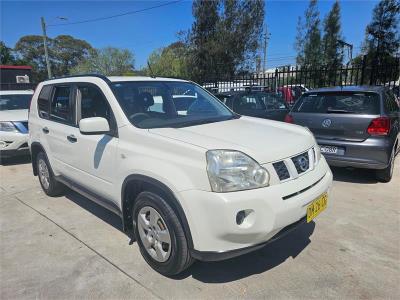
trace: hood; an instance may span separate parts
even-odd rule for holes
[[[164,128],[150,129],[151,133],[158,134],[162,136],[198,146],[207,150],[216,149],[228,149],[240,151],[250,156],[261,164],[278,160],[289,157],[304,151],[314,146],[315,142],[312,134],[303,127],[282,122],[242,116],[238,119],[182,128]]]
[[[28,109],[21,109],[19,110],[4,110],[0,111],[0,121],[27,121],[28,119]]]

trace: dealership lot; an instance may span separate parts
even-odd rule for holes
[[[32,176],[31,166],[28,161],[21,160],[0,166],[1,278],[1,299],[19,298],[103,298],[111,299],[130,298],[159,298],[164,299],[181,298],[282,298],[400,298],[400,226],[399,222],[400,204],[400,159],[396,160],[394,179],[387,184],[377,182],[372,174],[362,170],[333,169],[334,181],[332,193],[326,210],[312,223],[305,225],[284,238],[256,252],[223,262],[207,263],[198,262],[178,277],[166,278],[152,270],[141,257],[136,243],[130,243],[129,238],[122,232],[119,218],[74,192],[68,191],[64,197],[50,198],[43,193],[37,179]]]

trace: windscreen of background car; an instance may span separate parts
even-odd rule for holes
[[[361,114],[376,115],[380,113],[380,104],[379,95],[375,93],[363,92],[341,92],[339,93],[312,93],[303,95],[297,102],[293,108],[292,112],[311,113],[340,113]]]
[[[261,98],[265,104],[267,109],[275,110],[280,109],[287,109],[287,105],[282,97],[276,94],[268,93],[263,93],[262,95],[261,93]]]
[[[9,110],[28,109],[32,95],[26,94],[13,94],[11,95],[0,95],[0,111]]]
[[[132,124],[140,128],[181,127],[196,125],[227,120],[232,119],[237,117],[213,96],[195,84],[185,82],[165,81],[148,82],[140,81],[132,81],[128,82],[116,82],[112,84],[113,91],[124,112]]]

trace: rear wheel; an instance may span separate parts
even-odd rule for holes
[[[37,169],[38,173],[39,181],[44,192],[49,196],[57,196],[63,193],[64,187],[61,183],[56,180],[49,163],[47,157],[44,152],[40,152],[36,157],[37,163]]]
[[[164,199],[155,193],[145,191],[140,193],[137,198],[133,210],[133,218],[136,222],[135,231],[135,235],[142,255],[146,261],[153,269],[162,274],[168,276],[178,274],[190,266],[194,261],[191,257],[184,231],[177,216],[174,211]]]
[[[380,170],[376,170],[376,177],[378,181],[387,183],[391,181],[393,174],[394,167],[395,155],[396,150],[394,148],[392,151],[389,165],[384,169]]]

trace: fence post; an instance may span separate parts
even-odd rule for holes
[[[366,66],[366,55],[364,55],[362,59],[361,75],[361,80],[360,85],[363,85],[364,83],[365,70]]]
[[[278,68],[276,68],[275,73],[275,93],[279,92],[278,91]]]

